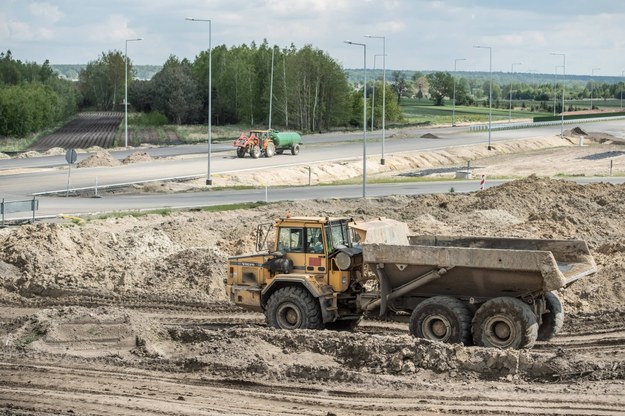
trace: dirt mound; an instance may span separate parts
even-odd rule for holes
[[[66,353],[71,349],[71,355],[99,357],[114,354],[121,358],[130,354],[160,356],[159,346],[163,341],[168,340],[169,336],[162,326],[134,312],[122,309],[109,307],[89,308],[73,306],[56,309],[45,309],[13,325],[18,327],[11,334],[11,343],[15,346],[27,346],[31,349],[48,353]]]
[[[427,133],[420,136],[422,138],[435,139],[439,139],[440,137],[435,135],[431,133]]]
[[[146,152],[134,152],[125,158],[120,162],[123,164],[128,164],[142,162],[147,162],[153,160],[151,156]]]
[[[571,130],[569,130],[564,134],[567,135],[575,134],[578,135],[583,135],[587,136],[588,134],[583,129],[579,127],[576,127]]]
[[[21,159],[22,158],[29,158],[40,157],[41,155],[42,154],[36,151],[27,151],[25,152],[19,153],[17,156],[17,158]]]
[[[574,182],[532,176],[528,178],[470,194],[453,193],[416,196],[393,196],[352,201],[332,200],[295,201],[272,204],[254,209],[219,213],[189,212],[167,217],[153,216],[89,222],[83,226],[66,226],[51,224],[28,225],[6,232],[0,251],[0,260],[11,265],[13,272],[2,275],[4,289],[23,296],[62,296],[74,293],[105,293],[111,296],[159,297],[173,300],[190,299],[212,302],[224,300],[223,281],[227,257],[254,251],[254,230],[249,224],[286,215],[325,216],[350,216],[360,221],[382,216],[406,222],[413,233],[561,239],[583,239],[588,243],[598,267],[597,273],[590,278],[581,279],[562,292],[570,312],[589,312],[621,308],[625,297],[625,253],[622,249],[625,224],[622,213],[622,202],[625,198],[625,185],[597,184],[579,185]]]
[[[134,297],[182,300],[220,301],[226,298],[223,283],[227,255],[216,247],[185,247],[174,241],[163,231],[149,227],[132,227],[120,233],[112,231],[106,227],[79,227],[54,224],[40,224],[22,227],[7,238],[5,248],[0,255],[0,259],[18,268],[20,272],[4,277],[4,287],[26,297],[39,296],[52,297],[95,294],[114,296],[123,295]]]
[[[0,152],[0,160],[3,159],[9,159],[12,157],[4,153]]]
[[[66,151],[64,148],[58,147],[54,147],[49,149],[43,153],[44,155],[49,156],[63,155],[67,152]]]
[[[152,363],[145,361],[144,366],[159,368],[180,368],[189,371],[205,371],[215,376],[223,376],[233,379],[250,379],[256,375],[271,380],[291,380],[304,382],[371,383],[389,383],[388,377],[403,376],[407,383],[417,373],[421,380],[429,378],[435,379],[459,377],[470,379],[525,379],[549,381],[576,378],[578,374],[593,373],[593,379],[613,378],[625,370],[615,368],[601,358],[590,361],[586,357],[570,355],[564,359],[556,352],[551,353],[467,347],[434,342],[405,335],[372,335],[368,333],[300,330],[284,331],[254,327],[234,327],[223,329],[208,329],[197,327],[165,326],[139,312],[113,307],[86,308],[73,306],[42,310],[33,315],[13,321],[7,325],[11,336],[7,338],[6,344],[46,353],[59,353],[82,357],[114,357],[128,361],[139,358],[158,359]]]
[[[114,158],[108,151],[103,150],[99,150],[93,154],[86,159],[76,164],[77,168],[98,167],[106,167],[117,166],[121,164],[121,162]]]

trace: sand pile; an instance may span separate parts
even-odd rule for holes
[[[153,160],[151,156],[146,152],[134,152],[122,160],[121,163],[125,165],[126,164],[127,164],[152,161]]]
[[[86,159],[76,164],[77,168],[98,167],[108,167],[117,166],[121,164],[121,162],[114,158],[108,151],[102,150],[98,150]]]

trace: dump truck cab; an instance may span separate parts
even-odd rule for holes
[[[331,326],[349,326],[357,322],[360,316],[357,304],[357,297],[362,291],[362,249],[353,244],[348,218],[308,217],[286,217],[269,224],[262,224],[257,227],[256,253],[229,258],[226,288],[230,300],[237,305],[265,313],[268,325],[278,328],[290,329],[301,328],[318,329]]]

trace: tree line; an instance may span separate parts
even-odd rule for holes
[[[480,99],[487,106],[491,79],[476,78],[454,77],[451,73],[439,71],[426,74],[416,71],[409,80],[403,71],[393,71],[390,80],[399,101],[403,97],[430,99],[434,105],[444,105],[445,101],[452,102],[455,90],[456,105],[476,105]],[[554,82],[547,82],[543,79],[539,82],[522,82],[512,80],[508,82],[493,80],[491,93],[494,107],[498,104],[507,105],[507,100],[525,100],[537,102],[537,105],[544,109],[552,109],[549,103],[556,98],[561,99],[563,86],[562,81],[554,77]],[[625,95],[625,83],[621,81],[615,83],[599,82],[591,80],[583,82],[568,82],[565,87],[565,100],[586,100],[592,97],[596,99],[620,99],[622,94]],[[558,112],[561,105],[556,103]]]
[[[67,119],[77,112],[80,96],[73,83],[59,79],[51,68],[47,60],[41,65],[33,63],[24,63],[19,60],[15,60],[10,50],[5,53],[0,53],[0,136],[15,137],[23,137],[29,134],[50,128]]]
[[[134,81],[129,89],[129,101],[135,109],[145,112],[156,111],[165,115],[169,121],[177,124],[206,122],[208,115],[208,88],[209,58],[212,63],[212,121],[216,124],[239,124],[269,126],[271,96],[271,125],[304,131],[320,131],[339,126],[362,125],[362,101],[364,86],[360,85],[355,87],[349,84],[345,72],[337,62],[324,52],[309,45],[297,49],[294,45],[281,49],[264,41],[260,46],[254,44],[229,47],[222,45],[213,49],[211,59],[208,51],[203,51],[192,61],[171,56],[160,71],[149,81]],[[397,106],[386,108],[387,120],[397,120],[402,116]],[[381,116],[381,98],[377,97],[376,112]],[[356,109],[354,103],[360,101],[360,110]],[[369,107],[373,100],[368,98]]]

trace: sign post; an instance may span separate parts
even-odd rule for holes
[[[68,173],[67,182],[66,197],[70,196],[69,195],[70,178],[71,172],[71,166],[76,162],[77,158],[77,153],[75,149],[72,148],[67,150],[66,155],[66,160],[69,166]]]

